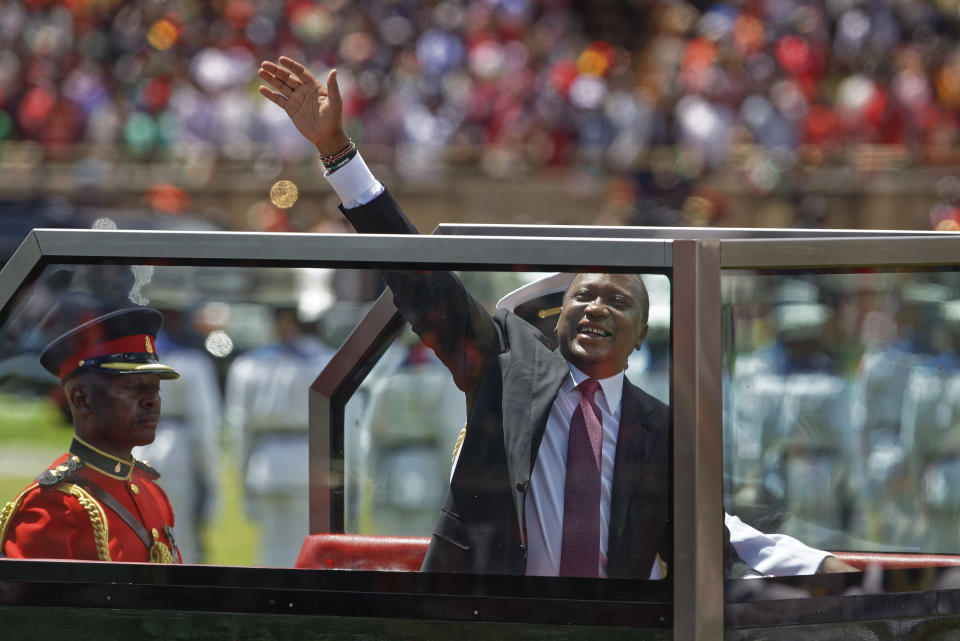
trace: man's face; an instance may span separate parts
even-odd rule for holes
[[[134,446],[150,444],[154,440],[160,415],[159,377],[149,374],[134,374],[117,376],[95,376],[91,393],[92,430],[98,443],[92,443],[111,453],[127,455]]]
[[[556,328],[560,352],[569,362],[593,378],[606,378],[626,369],[628,356],[641,345],[648,331],[641,302],[641,283],[635,274],[601,274],[587,273],[576,276],[565,294]]]

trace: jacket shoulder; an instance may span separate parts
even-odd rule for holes
[[[38,485],[44,488],[52,487],[71,479],[84,467],[83,461],[78,457],[74,455],[68,455],[63,460],[59,460],[38,475],[35,480]]]
[[[542,348],[553,352],[553,348],[546,337],[535,327],[525,320],[506,309],[500,309],[495,312],[492,317],[503,339],[504,345],[504,351],[512,349],[531,350]]]
[[[161,476],[160,472],[146,461],[135,460],[135,467],[152,480],[158,480]]]

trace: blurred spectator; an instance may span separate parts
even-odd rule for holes
[[[715,4],[660,0],[632,3],[588,3],[571,0],[444,0],[434,3],[361,1],[240,0],[206,3],[193,0],[9,0],[0,9],[0,140],[39,142],[49,157],[72,157],[114,145],[132,158],[145,160],[171,156],[205,168],[217,158],[251,163],[266,175],[311,153],[280,113],[252,92],[257,61],[284,53],[307,61],[316,74],[337,65],[351,134],[409,180],[439,180],[448,162],[473,161],[490,176],[503,177],[556,166],[639,179],[633,198],[644,206],[626,219],[665,225],[705,220],[700,212],[692,216],[682,205],[692,182],[723,162],[742,163],[744,181],[760,194],[772,193],[794,169],[850,161],[850,152],[863,143],[900,147],[918,162],[948,159],[958,140],[957,110],[960,106],[960,21],[951,2],[874,3],[757,1]],[[942,208],[931,214],[934,226],[957,217]],[[672,148],[665,162],[654,152]],[[192,172],[201,182],[210,172]]]

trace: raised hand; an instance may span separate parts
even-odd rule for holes
[[[259,93],[283,108],[299,131],[314,144],[322,155],[331,155],[344,148],[350,142],[342,127],[342,101],[337,81],[336,69],[329,71],[325,88],[300,62],[282,55],[276,63],[268,61],[262,62],[257,75],[272,88],[260,85]]]

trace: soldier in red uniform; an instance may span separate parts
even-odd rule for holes
[[[39,356],[43,367],[60,378],[73,418],[75,437],[69,449],[0,512],[0,557],[173,563],[180,561],[173,534],[174,515],[169,500],[156,481],[160,473],[130,455],[133,447],[153,442],[160,414],[159,380],[179,378],[178,372],[159,362],[153,343],[163,316],[156,310],[140,307],[116,311],[86,322],[50,343]]]

